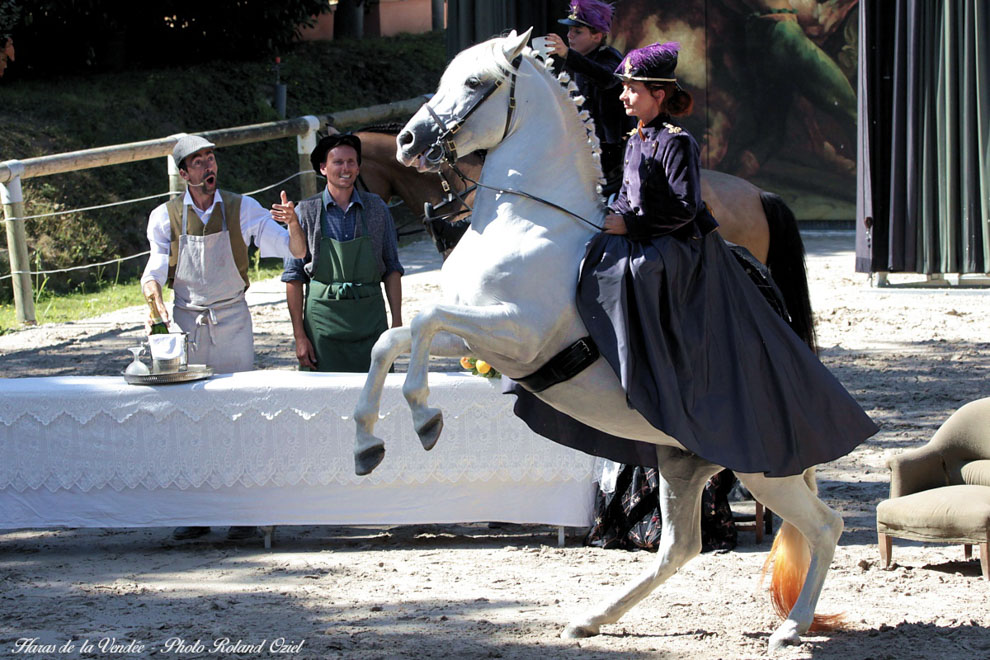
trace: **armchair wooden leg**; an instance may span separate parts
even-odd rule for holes
[[[972,544],[964,544],[964,556],[965,560],[970,560],[972,557]]]
[[[884,569],[889,568],[891,562],[892,540],[888,535],[878,532],[878,542],[881,559]]]
[[[990,581],[990,540],[989,540],[980,544],[980,559],[982,575],[985,580]]]

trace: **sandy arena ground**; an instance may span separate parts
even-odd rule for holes
[[[651,564],[653,555],[581,547],[582,530],[570,530],[565,548],[558,548],[552,527],[464,525],[379,528],[278,527],[274,549],[265,552],[260,541],[227,542],[221,529],[195,541],[173,542],[169,529],[0,530],[0,657],[102,657],[489,658],[760,658],[777,623],[758,584],[768,541],[757,547],[751,532],[740,532],[740,546],[731,553],[701,555],[600,637],[577,642],[557,637],[566,621]],[[843,514],[846,525],[817,611],[846,613],[845,630],[813,634],[779,657],[851,660],[885,658],[990,658],[990,584],[980,579],[978,559],[964,561],[961,546],[925,546],[895,539],[892,571],[881,570],[876,544],[874,507],[889,492],[884,453],[923,444],[946,417],[965,402],[990,395],[990,326],[986,321],[988,291],[972,289],[872,288],[866,275],[854,273],[851,232],[807,232],[809,270],[823,360],[881,426],[880,433],[845,458],[819,468],[822,498]],[[125,349],[139,340],[144,308],[134,308],[83,322],[29,329],[0,337],[0,375],[7,377],[119,373],[129,360]],[[292,369],[294,357],[280,283],[264,282],[249,293],[257,331],[257,367]],[[435,255],[427,242],[403,248],[406,319],[438,293]]]

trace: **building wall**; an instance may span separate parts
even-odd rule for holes
[[[366,19],[365,33],[370,36],[390,36],[401,33],[418,33],[429,32],[432,27],[432,5],[431,0],[380,0],[377,6]],[[377,20],[377,33],[369,30]]]
[[[315,26],[302,28],[301,32],[300,39],[304,41],[333,40],[333,12],[321,14],[317,18],[317,22]]]
[[[367,5],[364,20],[364,36],[391,36],[402,33],[420,33],[429,32],[432,28],[432,0],[377,0]],[[334,11],[319,16],[315,26],[301,29],[301,40],[332,40],[334,31]]]

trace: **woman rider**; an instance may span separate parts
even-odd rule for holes
[[[690,112],[694,103],[689,93],[679,87],[675,74],[679,44],[655,44],[629,52],[616,71],[624,86],[621,98],[627,113],[640,119],[626,146],[623,185],[600,234],[590,241],[578,288],[578,309],[600,350],[622,381],[629,403],[657,427],[703,458],[741,472],[765,472],[770,476],[796,475],[808,467],[842,456],[877,431],[875,425],[809,349],[770,306],[716,232],[717,223],[701,200],[699,150],[695,139],[672,118]]]
[[[800,474],[807,468],[843,456],[876,432],[877,427],[761,294],[716,231],[717,223],[701,200],[699,149],[693,137],[672,118],[689,112],[694,102],[678,84],[675,75],[679,45],[659,43],[631,51],[615,71],[625,87],[621,96],[627,113],[640,119],[627,141],[622,188],[599,233],[589,243],[579,279],[576,306],[595,343],[622,383],[628,403],[657,428],[701,458],[739,472],[779,477]],[[520,395],[514,410],[533,430],[558,442],[623,463],[656,467],[656,452],[651,444],[606,435],[558,413],[518,385],[510,390]]]

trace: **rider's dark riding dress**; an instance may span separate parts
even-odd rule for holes
[[[774,477],[798,474],[808,467],[842,457],[878,430],[873,422],[782,318],[776,314],[715,230],[717,224],[701,200],[699,153],[694,138],[664,114],[632,133],[626,147],[623,186],[611,211],[623,215],[628,235],[597,234],[589,243],[581,270],[577,295],[577,307],[589,333],[623,385],[628,403],[653,425],[702,458],[740,472],[762,472]],[[624,463],[656,466],[654,445],[609,436],[557,412],[517,385],[513,390],[521,394],[515,410],[534,431],[569,446]]]

